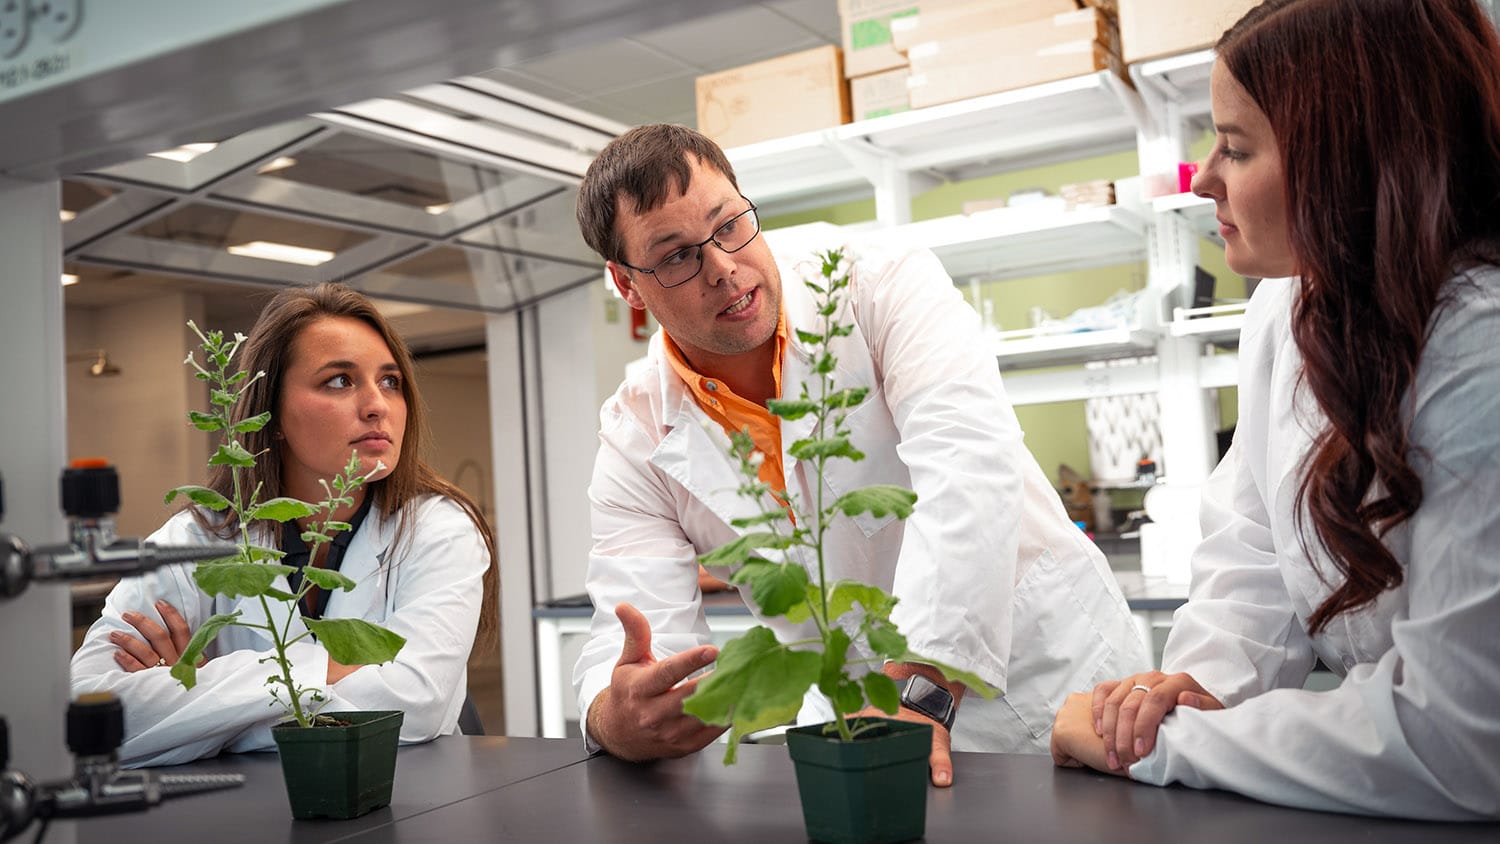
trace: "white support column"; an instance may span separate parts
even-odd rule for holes
[[[67,531],[59,507],[58,479],[65,457],[65,401],[59,183],[26,183],[0,177],[0,310],[0,470],[5,486],[5,515],[0,528],[33,546],[65,540]],[[0,600],[0,710],[9,723],[13,766],[36,779],[51,779],[70,773],[71,763],[64,744],[64,711],[69,698],[70,600],[67,585],[34,585],[17,598]]]
[[[496,545],[500,569],[500,623],[505,722],[504,735],[537,736],[538,723],[535,651],[531,613],[535,586],[529,503],[528,474],[535,465],[527,441],[525,360],[522,351],[521,314],[489,315],[486,325],[493,475]]]
[[[912,175],[901,168],[895,156],[872,147],[864,140],[843,141],[830,137],[828,143],[858,171],[874,188],[877,222],[882,226],[889,227],[911,223]]]

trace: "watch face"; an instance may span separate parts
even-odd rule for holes
[[[953,698],[951,692],[921,675],[914,675],[905,682],[901,697],[904,705],[950,728],[954,720]]]

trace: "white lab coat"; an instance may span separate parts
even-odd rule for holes
[[[354,590],[332,592],[323,616],[327,618],[359,618],[383,625],[408,639],[393,663],[362,667],[332,686],[326,683],[328,652],[310,637],[289,647],[295,682],[329,697],[325,710],[404,710],[401,740],[411,744],[454,732],[466,691],[466,663],[475,636],[489,554],[478,528],[455,502],[433,494],[415,501],[409,537],[393,548],[394,524],[372,509],[346,549],[340,571],[358,584]],[[109,690],[122,700],[125,710],[125,737],[120,760],[130,766],[179,764],[219,753],[271,749],[270,725],[284,718],[284,708],[272,701],[265,681],[275,667],[259,662],[273,652],[270,640],[261,630],[225,627],[207,652],[211,660],[197,671],[197,685],[187,692],[164,666],[126,674],[114,660],[110,631],[139,635],[120,615],[129,609],[162,623],[153,602],[161,598],[176,607],[194,631],[211,615],[243,610],[242,620],[262,623],[266,617],[258,598],[209,597],[191,579],[192,565],[181,565],[122,580],[109,594],[102,617],[92,625],[72,662],[72,694]],[[149,539],[160,544],[203,542],[206,535],[185,511],[174,516]],[[276,625],[285,623],[288,608],[280,601],[268,601]],[[289,621],[291,638],[307,630],[299,613]],[[268,537],[261,530],[255,540],[264,546]],[[278,577],[278,588],[287,590],[286,577]]]
[[[893,615],[913,651],[970,671],[1008,694],[996,702],[965,695],[953,734],[955,749],[1045,752],[1054,715],[1067,693],[1149,664],[1118,587],[1101,553],[1068,521],[1059,499],[1028,451],[975,315],[931,252],[919,252],[861,260],[848,296],[854,334],[836,342],[838,387],[869,387],[868,398],[847,418],[851,441],[868,456],[861,462],[830,460],[826,480],[833,496],[872,483],[907,485],[920,494],[914,514],[906,521],[866,516],[836,520],[827,537],[829,579],[854,578],[892,591],[901,600]],[[590,489],[593,539],[586,585],[596,608],[590,636],[573,675],[582,713],[608,683],[624,639],[613,608],[628,601],[648,618],[658,659],[709,641],[696,578],[696,557],[737,536],[729,521],[759,510],[735,492],[740,477],[727,455],[728,440],[664,359],[660,333],[651,342],[647,364],[629,377],[601,410],[601,444]],[[784,265],[781,274],[790,335],[783,365],[783,397],[797,397],[802,381],[812,378],[810,353],[794,332],[814,329],[819,319],[798,271]],[[784,450],[812,433],[813,418],[781,422],[784,470],[790,492],[812,502],[810,468]],[[761,620],[785,641],[817,635],[810,621],[801,627],[775,617]],[[800,721],[828,718],[827,701],[805,709]],[[814,579],[817,562],[804,559]],[[729,569],[710,569],[724,579]]]
[[[1297,387],[1302,362],[1289,328],[1295,281],[1263,281],[1251,303],[1240,346],[1240,417],[1234,445],[1205,488],[1201,512],[1205,538],[1193,556],[1191,599],[1177,614],[1165,654],[1165,671],[1187,671],[1229,708],[1212,713],[1180,708],[1163,722],[1155,751],[1130,769],[1137,780],[1234,790],[1270,802],[1315,809],[1430,819],[1500,818],[1500,555],[1494,547],[1500,527],[1500,272],[1489,268],[1470,283],[1449,283],[1453,299],[1435,318],[1410,396],[1412,464],[1422,479],[1424,498],[1415,516],[1385,537],[1387,546],[1405,568],[1405,582],[1362,611],[1338,617],[1317,637],[1309,637],[1306,620],[1331,592],[1318,569],[1336,583],[1339,576],[1321,550],[1310,560],[1293,518],[1304,457],[1324,418],[1306,389]],[[1338,689],[1318,693],[1301,690],[1316,656],[1344,678]]]

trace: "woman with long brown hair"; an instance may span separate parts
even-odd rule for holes
[[[237,420],[271,411],[270,424],[243,436],[243,445],[259,458],[254,468],[241,471],[241,482],[267,500],[283,495],[315,502],[326,497],[320,483],[341,472],[353,452],[371,479],[331,516],[351,527],[310,552],[299,538],[307,524],[252,523],[252,541],[284,552],[286,565],[335,568],[358,584],[353,590],[309,593],[294,619],[275,618],[295,633],[303,618],[360,618],[383,625],[408,640],[393,662],[368,666],[341,665],[310,637],[289,647],[296,682],[321,694],[334,709],[404,710],[401,740],[415,742],[454,732],[467,689],[466,662],[474,642],[493,643],[498,620],[496,560],[491,532],[475,502],[422,461],[426,414],[407,347],[368,298],[347,287],[332,283],[282,291],[264,308],[243,348],[240,369],[263,374],[243,392],[233,414]],[[220,752],[270,748],[269,726],[281,717],[265,685],[270,640],[249,627],[225,627],[210,648],[190,692],[168,674],[196,628],[212,615],[243,610],[249,619],[266,617],[259,600],[208,596],[192,580],[192,566],[178,566],[120,581],[72,662],[73,693],[109,690],[125,702],[126,734],[120,759],[131,765],[176,764]],[[238,537],[235,519],[191,505],[171,519],[149,539],[168,545]],[[226,466],[211,471],[208,485],[232,500],[234,480]]]
[[[1217,142],[1193,189],[1215,200],[1229,266],[1248,276],[1275,278],[1256,289],[1241,340],[1241,414],[1234,445],[1204,490],[1204,540],[1194,555],[1190,602],[1177,614],[1160,671],[1134,675],[1070,697],[1054,723],[1053,756],[1059,765],[1086,765],[1146,782],[1234,790],[1263,800],[1306,808],[1430,819],[1500,818],[1500,555],[1492,549],[1500,530],[1500,141],[1500,46],[1491,22],[1474,0],[1269,0],[1251,11],[1220,40],[1211,89]],[[1334,690],[1313,693],[1302,688],[1317,659],[1343,678]]]

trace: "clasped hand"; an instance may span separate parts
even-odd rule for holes
[[[1103,772],[1124,775],[1130,766],[1151,753],[1155,746],[1159,727],[1165,716],[1179,706],[1207,710],[1225,708],[1188,673],[1168,674],[1152,671],[1098,684],[1093,691],[1071,694],[1056,716],[1050,749],[1056,765],[1066,767],[1089,767]]]
[[[155,605],[165,626],[148,617],[133,611],[125,611],[120,618],[137,631],[139,638],[122,631],[110,632],[109,639],[117,647],[113,658],[124,671],[131,673],[155,667],[175,665],[191,639],[192,631],[176,608],[164,600],[158,600]],[[206,661],[205,657],[197,663],[201,667]]]

